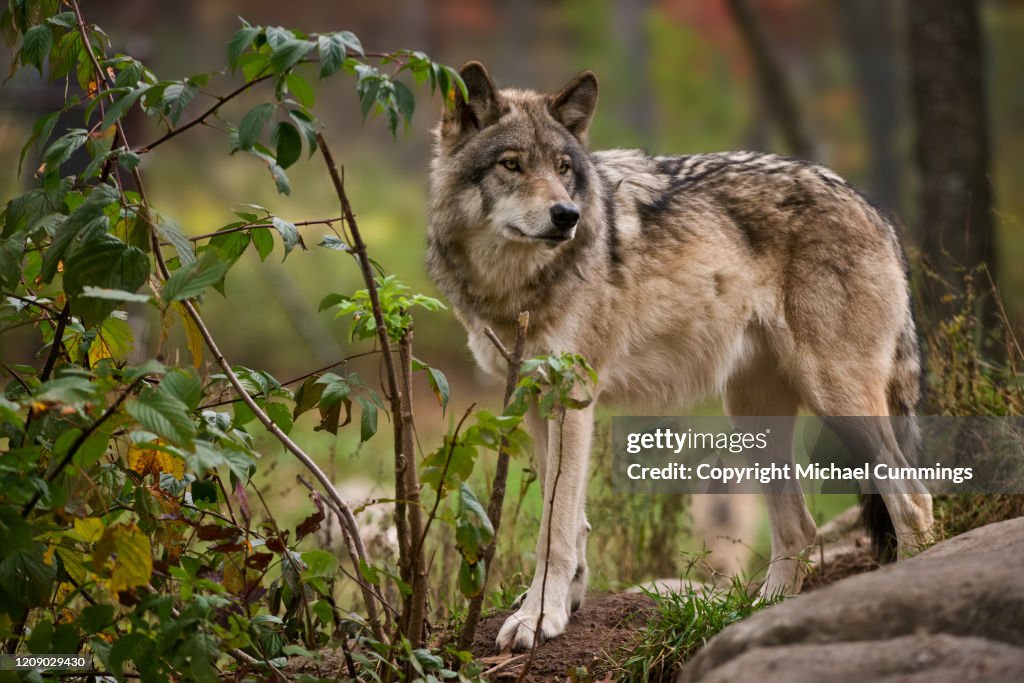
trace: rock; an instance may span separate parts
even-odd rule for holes
[[[894,679],[913,681],[1024,680],[1024,517],[982,527],[937,545],[919,555],[867,574],[852,577],[767,609],[722,631],[682,669],[676,683],[752,680],[768,681],[828,681]]]
[[[822,681],[890,681],[932,683],[974,681],[989,681],[996,683],[1024,680],[1024,661],[1019,648],[983,639],[939,634],[906,636],[889,640],[800,645],[754,649],[719,667],[701,679],[701,683],[731,683],[750,680],[755,671],[759,683],[818,683]]]

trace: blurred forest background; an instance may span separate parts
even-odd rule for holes
[[[252,23],[310,30],[352,30],[368,50],[419,49],[455,67],[472,58],[484,61],[499,85],[556,90],[583,68],[596,71],[602,96],[591,135],[592,148],[640,146],[657,155],[753,148],[816,159],[845,176],[905,226],[905,242],[915,263],[926,262],[935,279],[916,273],[927,326],[944,307],[955,306],[964,268],[988,263],[1015,330],[1024,327],[1024,191],[1024,0],[523,0],[378,0],[374,2],[93,0],[82,3],[89,18],[107,30],[114,47],[138,57],[165,79],[217,71],[226,63],[225,46],[243,17]],[[231,361],[270,372],[282,382],[350,354],[346,323],[316,311],[324,294],[359,289],[358,270],[336,252],[314,248],[321,234],[313,228],[303,236],[311,251],[261,265],[250,252],[227,280],[228,301],[210,293],[202,311]],[[423,269],[427,165],[440,103],[419,91],[414,124],[393,142],[383,125],[362,121],[352,88],[316,92],[316,112],[329,123],[325,135],[348,172],[346,182],[373,256],[420,292],[434,293]],[[147,168],[151,199],[192,234],[210,233],[233,219],[227,208],[242,202],[259,202],[291,221],[337,216],[336,198],[319,162],[292,167],[292,196],[278,196],[260,163],[245,155],[228,156],[228,139],[213,131],[200,131],[162,149],[161,165]],[[461,328],[448,313],[428,313],[417,316],[417,354],[449,375],[454,405],[445,420],[424,384],[418,420],[424,442],[434,443],[446,420],[476,399],[497,407],[501,390],[474,371]],[[19,180],[15,161],[35,119],[62,106],[63,83],[48,83],[25,70],[0,90],[0,196],[5,200],[30,183],[34,159]],[[39,332],[27,329],[5,336],[2,361],[32,363]],[[351,453],[356,445],[318,433],[314,451]],[[133,319],[139,347],[156,340],[152,320]],[[223,94],[236,82],[225,73],[212,78],[206,91]],[[142,142],[160,135],[138,119],[128,137]],[[228,105],[234,121],[261,96]],[[993,317],[992,299],[983,297],[977,307],[982,321]],[[57,126],[80,126],[77,113]],[[978,289],[989,289],[983,274]]]

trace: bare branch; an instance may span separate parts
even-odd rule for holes
[[[499,447],[496,468],[487,510],[494,532],[493,538],[484,550],[483,557],[485,572],[484,586],[480,593],[470,600],[465,621],[459,636],[458,648],[464,650],[469,648],[472,644],[482,611],[483,598],[486,592],[487,582],[491,575],[491,566],[496,549],[506,491],[510,460],[507,440],[503,439]],[[494,336],[492,340],[507,359],[508,364],[504,397],[504,407],[508,406],[519,379],[529,322],[529,312],[521,312],[518,317],[515,339],[512,354],[508,353],[503,344]],[[490,332],[489,337],[494,333],[485,327],[485,332]]]
[[[508,364],[511,364],[513,360],[513,356],[508,351],[504,345],[491,328],[485,325],[484,330],[485,334],[491,341]]]

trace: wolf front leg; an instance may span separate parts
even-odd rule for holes
[[[536,548],[537,564],[534,577],[519,609],[506,620],[498,635],[497,646],[500,651],[529,649],[533,646],[538,628],[537,643],[564,633],[572,610],[572,583],[582,559],[578,558],[581,515],[586,493],[587,475],[593,425],[593,407],[589,406],[580,410],[567,410],[548,424],[547,455],[543,473],[543,508],[540,531]]]

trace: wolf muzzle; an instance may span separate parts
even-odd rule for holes
[[[579,209],[574,203],[560,202],[551,206],[549,211],[552,225],[555,229],[538,236],[543,239],[555,242],[560,242],[572,239],[575,234],[575,228],[580,217]]]

